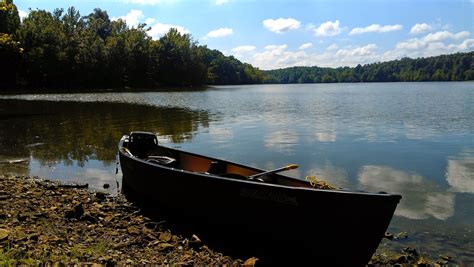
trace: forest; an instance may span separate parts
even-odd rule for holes
[[[273,83],[314,83],[424,81],[449,81],[474,80],[474,52],[438,56],[429,58],[404,59],[353,67],[326,68],[316,67],[293,67],[282,69],[263,71],[239,60],[232,56],[226,56],[218,50],[212,50],[194,40],[190,34],[181,34],[176,29],[172,29],[158,40],[154,40],[147,34],[148,28],[146,24],[140,24],[136,27],[131,27],[122,19],[112,20],[105,10],[97,8],[84,17],[73,6],[66,9],[56,9],[52,12],[41,10],[30,10],[29,14],[21,21],[17,9],[12,0],[0,0],[0,65],[1,69],[0,90],[34,89],[105,88],[150,88],[164,86],[186,86]]]
[[[348,82],[396,82],[419,81],[457,81],[474,80],[474,52],[467,53],[459,53],[447,55],[442,55],[434,57],[413,59],[407,58],[387,62],[367,64],[362,66],[360,64],[353,68],[349,67],[332,68],[310,67],[293,67],[275,70],[265,71],[265,83],[325,83]]]
[[[131,28],[121,19],[111,20],[106,11],[96,8],[88,16],[83,16],[73,7],[66,9],[55,9],[52,13],[44,10],[30,10],[28,16],[21,21],[16,7],[11,0],[1,0],[0,5],[0,59],[2,70],[0,81],[0,89],[4,90],[22,88],[102,88],[176,86],[196,86],[210,84],[235,84],[262,83],[264,76],[263,72],[230,56],[225,56],[220,52],[199,44],[188,34],[181,34],[176,29],[172,29],[158,40],[154,40],[146,34],[148,29],[145,23]]]

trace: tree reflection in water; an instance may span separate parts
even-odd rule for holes
[[[4,158],[27,158],[31,157],[37,160],[43,165],[53,164],[61,161],[66,165],[71,165],[75,162],[82,167],[90,159],[98,160],[106,164],[114,164],[118,141],[122,135],[134,130],[141,130],[155,132],[175,143],[179,143],[192,138],[195,132],[201,127],[208,128],[210,117],[209,113],[205,111],[195,111],[181,108],[165,107],[161,108],[134,104],[108,103],[62,102],[13,100],[0,100],[0,155]]]

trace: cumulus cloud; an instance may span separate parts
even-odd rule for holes
[[[332,50],[336,50],[340,47],[336,44],[334,43],[330,45],[325,49],[331,51]]]
[[[168,32],[171,28],[175,28],[176,30],[182,34],[186,34],[191,32],[182,26],[169,24],[161,23],[157,22],[159,23],[154,24],[148,32],[148,33],[153,39],[157,39],[159,38]]]
[[[286,51],[287,45],[267,45],[263,52],[256,53],[250,58],[250,62],[264,69],[278,68],[282,68],[296,65],[301,62],[308,59],[308,55],[302,50],[296,51]]]
[[[389,60],[404,57],[426,57],[458,52],[467,51],[474,49],[474,39],[466,39],[459,43],[446,43],[447,41],[454,40],[454,41],[468,37],[470,33],[466,31],[462,31],[457,33],[452,33],[448,31],[440,31],[435,33],[431,33],[421,38],[413,38],[403,41],[397,43],[394,50],[385,52],[381,60]]]
[[[146,24],[149,25],[150,25],[155,22],[155,19],[153,18],[147,18],[145,21]]]
[[[229,2],[229,0],[216,0],[215,4],[217,5],[221,5]]]
[[[340,34],[342,30],[340,26],[340,24],[339,20],[337,20],[333,22],[332,21],[328,21],[323,23],[319,26],[314,28],[313,30],[316,36],[324,37],[335,36]]]
[[[369,44],[367,45],[362,47],[358,47],[351,49],[340,49],[336,52],[336,56],[340,57],[342,56],[343,57],[364,56],[371,55],[375,54],[375,49],[376,51],[377,47],[375,44]]]
[[[233,29],[229,28],[218,28],[220,29],[213,30],[206,34],[205,38],[216,38],[229,36],[233,34]]]
[[[279,18],[275,20],[273,19],[267,19],[263,21],[263,23],[264,27],[273,32],[277,33],[281,33],[300,28],[301,22],[292,18]]]
[[[124,16],[123,16],[116,18],[112,18],[112,20],[115,20],[120,19],[124,20],[127,24],[128,25],[133,27],[138,25],[140,20],[144,18],[143,12],[140,10],[132,9]]]
[[[376,45],[372,44],[367,44],[369,45],[358,47],[347,47],[343,49],[338,49],[336,45],[332,46],[331,50],[327,50],[322,53],[308,53],[307,50],[302,49],[298,49],[294,51],[288,50],[288,45],[266,45],[262,51],[255,51],[255,47],[251,50],[246,50],[246,54],[234,51],[236,57],[245,62],[247,62],[262,69],[269,69],[282,68],[294,66],[315,66],[327,67],[350,66],[354,66],[358,64],[363,64],[373,62],[379,60],[376,50],[378,49]]]
[[[354,35],[368,33],[374,32],[377,33],[383,33],[388,32],[401,30],[403,28],[402,25],[397,24],[395,25],[384,25],[384,26],[377,24],[373,24],[366,27],[359,27],[352,29],[349,35]]]
[[[302,44],[299,48],[301,50],[309,49],[309,48],[313,47],[313,44],[311,43],[306,43]]]
[[[418,23],[413,26],[412,27],[410,31],[411,34],[415,34],[424,33],[429,31],[432,30],[432,26],[426,23]]]
[[[441,41],[447,39],[460,39],[468,37],[471,34],[467,31],[464,31],[456,33],[452,33],[448,31],[438,31],[440,32],[432,33],[431,33],[425,36],[424,39],[427,42],[432,42]]]
[[[243,46],[239,46],[232,49],[231,50],[232,52],[240,54],[241,53],[251,52],[255,50],[256,48],[255,46],[249,45],[245,45]]]
[[[285,43],[284,45],[268,45],[263,48],[266,50],[279,50],[281,51],[287,48],[288,47]]]
[[[359,46],[342,46],[335,43],[331,44],[324,51],[314,51],[306,49],[301,46],[293,50],[289,49],[287,45],[268,45],[259,51],[253,46],[249,49],[232,51],[235,56],[241,60],[251,64],[264,70],[297,66],[308,66],[335,67],[348,66],[353,67],[359,64],[364,64],[399,59],[405,57],[413,58],[434,56],[474,50],[474,39],[465,38],[471,34],[466,31],[455,33],[447,31],[442,31],[425,35],[418,38],[412,38],[398,42],[393,48],[384,51],[375,44],[371,43]],[[245,54],[241,52],[245,50]]]

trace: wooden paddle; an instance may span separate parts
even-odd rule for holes
[[[263,176],[280,172],[290,170],[295,169],[299,167],[297,164],[289,164],[291,165],[287,165],[287,166],[272,170],[263,172],[248,176],[248,180],[254,180],[262,176]]]

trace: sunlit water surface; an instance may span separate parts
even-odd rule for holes
[[[287,175],[302,178],[312,175],[341,187],[373,191],[383,191],[401,194],[403,198],[397,209],[389,230],[395,233],[406,231],[409,237],[401,241],[383,242],[381,246],[396,249],[410,245],[436,259],[440,253],[455,257],[458,263],[474,262],[474,82],[452,83],[393,83],[225,86],[175,92],[124,93],[8,95],[0,97],[0,171],[41,176],[63,181],[87,183],[95,189],[101,189],[105,183],[112,185],[107,191],[115,192],[121,180],[121,174],[116,175],[116,146],[121,136],[133,130],[144,130],[158,133],[163,144],[191,151],[268,169],[292,163],[300,164],[300,169],[287,172]],[[315,212],[318,205],[330,205],[330,203],[315,203]],[[12,159],[24,162],[11,163]]]

